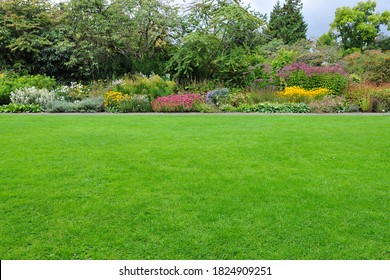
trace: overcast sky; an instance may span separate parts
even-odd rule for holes
[[[367,2],[362,0],[302,0],[303,6],[303,14],[304,18],[308,25],[308,37],[319,37],[324,33],[329,31],[329,26],[331,22],[333,22],[336,9],[339,7],[346,6],[352,7],[356,6],[358,2]],[[244,3],[250,4],[253,9],[258,11],[264,14],[265,13],[269,16],[277,0],[243,0]],[[386,10],[390,10],[390,0],[376,0],[377,6],[376,12],[382,12]],[[281,3],[284,3],[284,0],[280,0]]]

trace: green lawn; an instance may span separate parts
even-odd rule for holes
[[[281,115],[41,115],[0,115],[0,259],[390,259],[390,116],[352,115],[331,116]]]

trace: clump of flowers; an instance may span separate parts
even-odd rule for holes
[[[125,100],[125,96],[120,92],[112,91],[108,91],[104,96],[104,106],[106,107],[110,107],[118,105],[120,101]]]
[[[285,66],[278,74],[278,78],[280,79],[281,83],[288,87],[297,86],[301,87],[305,89],[309,90],[317,88],[326,88],[330,90],[332,94],[339,95],[344,89],[348,83],[348,77],[346,73],[341,66],[310,66],[304,63],[295,63]]]
[[[296,102],[300,102],[310,100],[312,100],[320,96],[324,96],[329,94],[331,93],[329,89],[323,88],[319,88],[308,90],[305,89],[297,86],[294,86],[290,87],[286,87],[284,90],[279,92],[279,96],[283,98],[286,98],[291,101]]]
[[[301,71],[303,72],[309,77],[316,75],[333,73],[337,73],[342,75],[346,77],[347,73],[342,67],[338,65],[334,66],[311,66],[307,64],[299,62],[295,62],[295,63],[286,66],[279,72],[278,76],[283,78],[287,78],[295,71]]]
[[[168,96],[162,97],[157,98],[151,103],[152,107],[155,112],[187,112],[196,111],[196,106],[199,104],[204,103],[204,99],[201,95],[190,93],[186,94],[173,94]]]

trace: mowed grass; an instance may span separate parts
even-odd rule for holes
[[[219,115],[0,115],[0,259],[252,259],[390,259],[390,116]]]

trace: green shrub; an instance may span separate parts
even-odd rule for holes
[[[165,80],[158,75],[154,75],[149,78],[140,74],[130,77],[132,78],[124,78],[123,82],[113,87],[113,91],[121,92],[121,93],[129,95],[148,95],[152,101],[153,100],[158,97],[162,96],[166,96],[171,94],[175,91],[176,86],[175,82]]]
[[[119,101],[118,108],[119,111],[124,113],[133,112],[150,112],[152,111],[152,107],[150,103],[149,98],[147,95],[133,95],[129,98]]]
[[[364,83],[366,84],[354,84],[349,86],[346,91],[346,96],[350,101],[359,106],[360,110],[364,112],[390,112],[390,84],[384,84],[380,86]]]
[[[222,112],[234,112],[255,113],[310,113],[310,108],[306,104],[302,103],[282,103],[284,104],[276,103],[271,103],[265,102],[267,103],[251,104],[242,104],[238,107],[234,107],[231,105],[224,105],[220,107]]]
[[[354,53],[347,56],[344,59],[346,63],[346,70],[351,74],[355,74],[361,77],[364,82],[369,83],[373,83],[378,85],[384,83],[390,83],[390,51],[383,52],[376,50],[371,50],[363,53]]]
[[[6,105],[1,105],[0,108],[0,113],[38,113],[43,111],[43,110],[40,105],[36,104],[8,104]]]
[[[54,78],[49,77],[44,75],[26,76],[21,76],[13,75],[7,74],[9,75],[3,75],[0,79],[0,105],[4,104],[8,104],[11,102],[10,93],[18,89],[33,87],[40,89],[44,89],[51,90],[55,88],[57,84]]]

